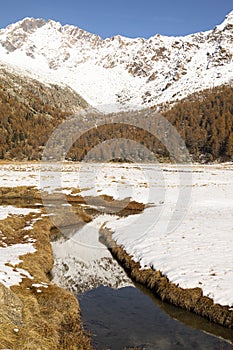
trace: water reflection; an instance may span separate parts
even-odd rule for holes
[[[192,314],[193,320],[189,319],[189,325],[186,325],[173,318],[166,312],[162,309],[170,308],[169,313],[176,317],[174,310],[191,315],[190,313],[171,306],[161,308],[153,299],[137,288],[129,287],[116,290],[106,287],[101,286],[95,289],[78,296],[85,325],[93,333],[94,345],[97,350],[109,349],[114,350],[126,349],[132,347],[136,347],[139,349],[150,350],[154,349],[163,350],[197,349],[212,350],[228,350],[233,349],[233,345],[227,341],[223,340],[199,330],[191,327],[192,321],[198,327],[199,320],[201,329],[203,322],[210,323]],[[227,338],[231,337],[232,331],[216,326],[223,330],[223,337],[225,330],[228,334]]]

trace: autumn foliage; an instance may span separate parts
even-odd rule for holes
[[[14,88],[12,93],[12,87],[4,82],[0,87],[0,159],[35,160],[40,159],[46,143],[53,131],[61,122],[72,114],[70,104],[60,103],[61,98],[46,90],[51,94],[51,98],[45,98],[46,94],[42,93],[45,88],[40,84],[39,88],[25,88],[23,92]],[[233,88],[229,86],[222,86],[194,94],[183,100],[176,103],[173,107],[169,106],[162,112],[163,116],[174,126],[184,141],[194,161],[206,162],[215,160],[222,161],[232,160],[233,154]],[[169,159],[169,153],[165,146],[151,134],[140,128],[126,128],[117,123],[117,114],[112,114],[108,118],[112,121],[98,128],[93,128],[76,140],[67,155],[68,159],[78,161],[84,159],[99,161],[108,159],[121,161],[130,160],[150,161],[154,159],[144,150],[137,147],[128,140],[133,140],[155,155],[161,160]],[[107,142],[112,139],[117,139],[117,145],[113,151]],[[156,127],[156,119],[150,121],[148,128],[152,130]],[[127,114],[136,118],[138,112],[132,111],[124,114],[127,121]],[[81,107],[86,108],[85,103],[81,100]],[[78,103],[72,94],[73,104]],[[168,138],[173,136],[163,130]],[[66,100],[69,101],[71,95],[67,94]],[[96,113],[96,118],[101,118],[101,114]],[[101,144],[105,147],[94,147]],[[55,86],[53,90],[60,89]],[[83,119],[77,121],[83,123]],[[146,115],[148,110],[144,110]]]
[[[205,159],[211,161],[218,159],[221,160],[231,160],[233,156],[233,87],[227,86],[223,86],[195,94],[177,104],[170,110],[164,113],[164,115],[177,129],[184,140],[189,151],[195,160]]]

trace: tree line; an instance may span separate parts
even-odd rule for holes
[[[229,86],[223,86],[193,94],[175,104],[171,108],[161,113],[176,129],[185,143],[194,161],[208,162],[217,160],[222,161],[232,160],[233,154],[233,88]],[[6,87],[0,87],[0,159],[35,160],[40,160],[46,143],[53,131],[60,123],[71,115],[70,111],[65,112],[58,107],[57,102],[55,105],[41,99],[39,95],[27,92],[23,99],[16,94],[12,94]],[[67,159],[78,161],[85,159],[99,161],[103,160],[128,161],[153,161],[154,155],[161,160],[169,159],[170,153],[166,147],[166,138],[173,137],[171,130],[160,129],[160,133],[164,135],[164,139],[159,140],[155,137],[153,132],[145,132],[144,128],[131,126],[127,127],[118,122],[119,113],[107,116],[111,121],[100,127],[93,128],[80,137],[73,145],[67,155]],[[148,123],[147,128],[152,131],[158,128],[156,117],[148,120],[147,115],[153,108],[144,111],[145,119]],[[130,121],[140,113],[133,111],[121,113],[127,122],[127,114]],[[96,114],[96,118],[101,120],[101,115]],[[80,119],[80,123],[84,123],[85,119]],[[113,140],[117,141],[113,147]]]

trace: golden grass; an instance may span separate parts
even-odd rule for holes
[[[0,348],[3,349],[13,349],[15,344],[17,343],[18,334],[13,330],[17,327],[10,323],[4,323],[0,322]],[[1,319],[1,315],[0,317]]]
[[[38,288],[32,287],[25,293],[25,289],[22,285],[19,287],[14,287],[14,290],[23,302],[24,307],[23,311],[24,327],[21,327],[19,332],[17,345],[19,349],[49,349],[76,349],[81,346],[82,349],[90,349],[90,339],[83,331],[80,320],[79,311],[79,307],[77,299],[68,292],[54,285],[51,285],[47,288],[41,288],[40,286],[41,293],[38,293]],[[26,282],[24,286],[28,285]]]
[[[0,317],[0,348],[9,348],[13,350],[58,350],[91,349],[90,337],[84,332],[80,319],[80,311],[78,301],[70,292],[66,291],[51,283],[48,276],[53,266],[53,258],[50,240],[51,230],[53,226],[48,217],[44,217],[40,220],[35,222],[32,230],[28,231],[24,231],[25,224],[41,214],[30,214],[24,217],[8,217],[6,220],[0,221],[0,228],[6,238],[4,241],[8,244],[24,243],[28,241],[25,235],[28,235],[36,240],[35,244],[36,252],[32,254],[27,254],[20,258],[24,261],[17,266],[24,269],[33,276],[33,280],[25,278],[20,285],[11,287],[11,289],[22,302],[23,308],[22,315],[23,325],[17,326],[12,323],[6,322]],[[40,284],[45,283],[49,288],[41,287],[35,287],[31,284]],[[16,328],[19,330],[17,333],[13,330]]]
[[[41,195],[38,189],[37,189],[33,187],[20,186],[18,187],[12,188],[4,187],[0,188],[0,198],[1,200],[6,199],[25,199],[29,200],[32,199],[36,199],[41,200]]]

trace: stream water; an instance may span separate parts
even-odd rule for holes
[[[69,289],[77,295],[81,308],[83,322],[87,330],[91,332],[95,350],[120,350],[133,348],[147,350],[155,349],[162,350],[198,349],[219,350],[233,350],[233,331],[214,324],[198,316],[162,302],[145,289],[138,285],[135,286],[115,260],[111,256],[107,248],[99,242],[99,227],[112,216],[101,215],[77,231],[70,229],[65,233],[66,240],[59,239],[53,243],[53,248],[55,260],[54,275],[54,282]]]
[[[142,350],[150,350],[154,349],[163,350],[190,350],[188,349],[228,350],[233,349],[233,335],[232,331],[210,323],[202,318],[180,309],[162,302],[141,288],[127,287],[115,290],[108,287],[101,286],[78,296],[82,312],[82,316],[86,329],[92,332],[94,349],[99,350],[107,349],[116,350],[120,350],[134,348]]]

